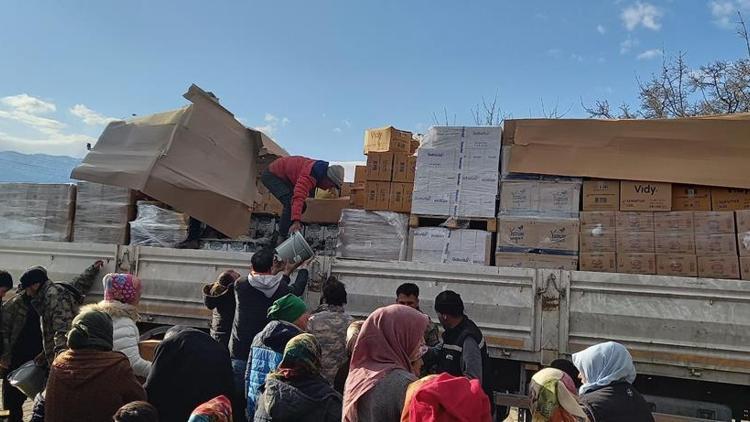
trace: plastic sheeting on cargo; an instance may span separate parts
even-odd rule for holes
[[[109,244],[123,244],[127,243],[128,222],[134,207],[132,190],[116,186],[103,185],[98,183],[79,181],[77,185],[76,208],[73,239],[74,242],[85,242]]]
[[[137,216],[135,220],[130,223],[130,245],[147,246],[173,247],[187,239],[188,221],[190,217],[185,214],[163,208],[157,204],[144,201],[139,201],[137,205]]]
[[[337,247],[337,256],[348,258],[371,260],[405,260],[408,229],[408,215],[385,211],[367,211],[355,209],[343,209],[339,226],[339,237]]]
[[[75,185],[67,184],[39,184],[17,183],[1,183],[0,188],[0,238],[8,240],[31,240],[65,242],[69,241],[72,229],[75,198]]]

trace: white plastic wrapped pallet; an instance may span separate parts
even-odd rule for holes
[[[431,263],[461,263],[483,265],[489,265],[491,250],[491,233],[479,230],[463,229],[451,229],[440,227],[423,227],[410,229],[411,248],[410,253],[411,261]]]
[[[173,247],[183,241],[187,238],[188,223],[189,217],[185,214],[163,208],[155,203],[146,201],[139,201],[137,204],[137,218],[130,223],[131,233],[130,245],[149,246]]]
[[[73,239],[74,242],[86,242],[112,244],[125,244],[128,231],[128,222],[133,204],[130,190],[122,187],[105,185],[91,182],[79,181],[77,187],[76,208]]]
[[[494,218],[498,184],[502,132],[500,127],[446,127],[432,127],[425,136],[418,153],[412,207],[412,214],[470,218]]]
[[[7,240],[29,240],[66,242],[70,240],[73,221],[73,213],[75,206],[75,185],[66,184],[0,183],[0,238]]]
[[[370,260],[405,260],[408,229],[408,215],[385,211],[369,211],[354,209],[343,209],[341,216],[336,254],[340,257]]]

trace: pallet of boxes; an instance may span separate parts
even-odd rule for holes
[[[364,142],[364,152],[367,157],[367,166],[357,166],[350,197],[351,201],[348,208],[342,210],[339,225],[338,241],[336,249],[337,256],[356,259],[375,260],[405,260],[407,255],[408,215],[411,208],[415,161],[414,153],[418,145],[411,133],[390,127],[366,130]]]
[[[432,127],[425,136],[417,154],[414,188],[410,220],[410,238],[409,259],[416,262],[491,265],[493,256],[493,233],[497,230],[496,209],[502,132],[500,127]]]

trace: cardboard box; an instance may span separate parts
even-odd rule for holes
[[[655,254],[651,253],[617,253],[617,269],[619,273],[636,274],[655,274],[656,272]]]
[[[360,187],[354,188],[353,187],[350,199],[350,207],[357,209],[364,209],[366,200],[366,190],[364,186]]]
[[[0,183],[0,231],[0,238],[4,240],[29,240],[63,242],[69,242],[73,231],[73,225],[76,206],[76,185],[66,184]]]
[[[750,189],[721,188],[715,187],[711,187],[711,193],[712,211],[728,211],[750,209]]]
[[[620,186],[620,211],[671,211],[672,188],[670,183],[646,182],[621,181]]]
[[[440,227],[424,227],[410,229],[409,260],[417,262],[490,265],[492,253],[492,237],[490,232],[477,230],[461,229],[452,230]]]
[[[654,232],[617,232],[616,240],[617,242],[617,253],[649,253],[653,254],[655,251],[655,236]]]
[[[714,278],[737,279],[740,277],[740,273],[738,255],[701,256],[697,256],[698,274],[699,277]]]
[[[393,167],[395,154],[386,152],[384,153],[370,153],[367,158],[367,172],[366,176],[368,181],[383,181],[387,182],[392,180],[393,174]]]
[[[697,255],[704,256],[738,254],[737,245],[737,238],[736,234],[695,234],[696,253]]]
[[[656,271],[658,275],[694,277],[698,276],[697,263],[696,255],[687,254],[656,254]]]
[[[607,272],[616,272],[617,268],[616,254],[613,252],[591,252],[587,253],[581,253],[579,259],[580,271]]]
[[[538,269],[542,268],[549,269],[572,270],[577,270],[578,266],[578,256],[565,255],[543,254],[516,252],[498,252],[495,256],[495,265],[499,267],[530,268]]]
[[[614,229],[605,229],[598,226],[582,226],[580,234],[580,252],[616,252],[617,243]]]
[[[366,165],[364,166],[356,166],[355,168],[355,172],[354,183],[357,184],[364,184],[367,180],[367,167]]]
[[[735,233],[735,228],[734,213],[731,211],[696,211],[694,214],[694,230],[696,234],[712,234]]]
[[[386,211],[389,209],[390,195],[390,186],[392,185],[388,182],[374,181],[367,181],[365,189],[365,203],[364,208],[367,210],[377,210]]]
[[[389,199],[389,205],[388,207],[390,211],[405,213],[410,213],[411,209],[411,198],[413,185],[409,183],[392,183],[390,188]]]
[[[738,233],[750,232],[750,210],[735,210],[736,222],[736,229]]]
[[[746,232],[742,233],[737,233],[737,242],[739,254],[741,256],[750,256],[750,232]]]
[[[509,216],[498,217],[498,229],[497,252],[524,252],[538,250],[564,251],[577,252],[579,245],[579,220],[574,218],[519,217]]]
[[[581,228],[589,226],[594,227],[599,227],[603,229],[614,230],[616,229],[616,212],[612,211],[581,211],[580,216]]]
[[[585,211],[615,211],[619,210],[620,204],[620,182],[616,180],[594,179],[592,180],[585,180],[583,183],[583,204],[582,209]]]
[[[740,263],[741,277],[744,280],[750,280],[750,256],[745,256],[739,258]]]
[[[658,212],[654,213],[654,226],[656,232],[694,232],[694,214],[690,211],[674,211],[672,212]]]
[[[690,254],[695,255],[696,251],[694,232],[657,232],[655,235],[655,252],[658,254]]]
[[[395,152],[410,153],[412,146],[412,133],[410,132],[399,130],[391,126],[382,128],[370,129],[365,131],[364,150],[364,154],[367,155],[374,152]]]
[[[416,157],[411,156],[404,154],[395,154],[393,162],[392,181],[404,183],[413,183],[414,181],[416,166]]]
[[[500,202],[499,215],[529,215],[575,217],[579,214],[581,184],[577,181],[527,180],[506,179],[500,182]]]
[[[616,230],[618,231],[644,231],[642,232],[654,231],[654,216],[652,212],[616,212]]]
[[[351,197],[351,190],[355,185],[354,183],[346,182],[343,182],[339,191],[339,197]]]
[[[407,251],[409,215],[390,212],[374,212],[352,209],[345,209],[342,213],[341,220],[339,224],[339,240],[336,247],[336,255],[343,258],[383,261],[397,261],[406,259]]]
[[[410,149],[410,154],[413,155],[415,154],[420,146],[420,142],[418,140],[414,139],[411,140]]]
[[[692,185],[678,184],[673,184],[672,189],[672,211],[711,211],[711,200],[710,187]]]
[[[324,199],[308,198],[305,202],[306,207],[301,218],[301,222],[308,224],[337,224],[340,219],[341,213],[343,209],[349,208],[349,198]]]

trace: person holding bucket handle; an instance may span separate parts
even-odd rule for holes
[[[302,227],[301,221],[305,200],[309,197],[313,197],[317,188],[330,191],[334,189],[339,190],[344,180],[344,170],[342,166],[332,165],[325,161],[312,159],[300,156],[280,157],[271,163],[261,176],[261,181],[270,192],[281,202],[283,209],[279,225],[280,242],[285,240],[290,232],[294,233],[300,231]]]

